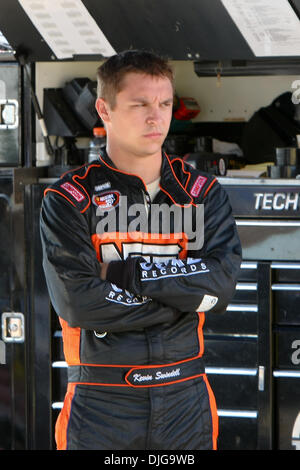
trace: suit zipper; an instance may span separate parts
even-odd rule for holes
[[[145,205],[147,216],[149,217],[150,210],[151,204],[151,200],[150,196],[148,192],[143,190],[142,192],[143,194],[144,205]]]

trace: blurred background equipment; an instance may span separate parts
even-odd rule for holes
[[[275,166],[268,166],[268,176],[271,178],[295,178],[299,175],[300,177],[300,148],[293,147],[291,148],[276,148]]]
[[[82,78],[75,78],[65,84],[64,88],[45,88],[43,101],[44,117],[49,136],[56,137],[54,148],[55,159],[54,166],[49,169],[51,176],[58,176],[72,167],[81,165],[88,161],[89,143],[81,148],[77,143],[78,138],[82,138],[93,139],[93,129],[103,127],[103,123],[99,117],[95,108],[95,102],[97,97],[96,82],[84,77]]]
[[[297,134],[300,134],[300,123],[297,119],[298,115],[297,109],[300,105],[292,102],[292,92],[285,92],[279,96],[268,106],[262,107],[257,111],[254,114],[246,124],[241,139],[241,146],[245,158],[248,163],[255,163],[275,161],[276,153],[276,148],[283,147],[293,147],[297,145]]]
[[[100,119],[95,108],[95,103],[97,96],[97,82],[86,78],[76,78],[67,83],[62,90],[63,96],[70,107],[74,112],[79,120],[87,130],[92,130],[99,123]]]
[[[173,115],[176,119],[181,120],[189,120],[194,118],[197,117],[201,110],[199,105],[195,99],[190,97],[183,97],[181,98],[177,96],[175,96],[174,104],[174,108]]]

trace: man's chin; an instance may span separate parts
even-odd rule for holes
[[[155,149],[151,149],[145,150],[140,153],[140,156],[145,158],[150,157],[157,157],[161,156],[162,151],[162,147],[161,146]]]
[[[153,142],[146,142],[141,148],[141,153],[143,153],[146,155],[153,155],[158,154],[161,152],[164,139],[160,139],[159,141]]]

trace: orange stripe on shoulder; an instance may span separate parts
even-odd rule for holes
[[[80,186],[86,195],[88,199],[88,203],[84,209],[80,211],[82,213],[86,211],[89,207],[91,203],[90,195],[88,193],[82,184],[79,183],[78,179],[84,180],[87,176],[91,169],[91,168],[96,167],[101,167],[101,165],[95,164],[91,164],[87,169],[84,175],[83,176],[77,175],[72,176],[73,181],[76,182],[77,185]]]
[[[186,184],[184,187],[181,183],[177,177],[174,171],[172,164],[168,155],[164,152],[165,155],[169,164],[170,168],[174,178],[178,183],[190,199],[190,204],[195,205],[192,197],[186,189]],[[160,186],[160,189],[164,191],[167,195],[168,194],[172,201],[177,205],[175,201],[174,202],[170,194],[168,193]],[[174,161],[175,161],[175,159],[171,160]]]
[[[176,157],[171,160],[171,164],[175,161],[179,161],[181,164],[182,170],[187,176],[187,180],[184,186],[184,188],[187,192],[187,186],[191,177],[191,173],[184,168],[184,163],[185,163],[192,167],[188,162],[184,162],[184,160],[182,158]]]
[[[216,177],[210,184],[207,188],[204,193],[203,198],[205,198],[207,194],[215,183],[217,182],[217,181]]]
[[[87,176],[92,168],[99,168],[102,166],[99,164],[90,164],[87,168],[84,174],[80,175],[76,174],[65,177],[67,178],[57,180],[55,184],[51,186],[44,191],[44,197],[50,191],[54,192],[65,198],[70,204],[78,209],[80,213],[84,213],[91,205],[91,200],[90,195],[83,183],[84,180]],[[85,167],[85,165],[74,170],[70,170],[66,175],[79,169]]]
[[[86,163],[78,167],[68,170],[61,174],[59,178],[61,179],[65,176],[70,173],[72,173],[79,170],[85,166],[86,166]]]
[[[46,196],[47,192],[52,191],[50,192],[54,192],[65,198],[67,201],[75,207],[76,207],[74,203],[65,195],[59,191],[55,189],[51,188],[47,188],[44,192],[44,196]]]

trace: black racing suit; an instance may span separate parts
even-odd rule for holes
[[[41,236],[43,248],[43,262],[50,299],[62,325],[65,358],[68,365],[68,388],[63,407],[56,424],[57,449],[92,449],[121,450],[146,449],[181,450],[216,449],[218,421],[215,400],[206,377],[202,357],[204,350],[202,328],[206,311],[224,312],[233,295],[241,260],[241,248],[227,195],[214,176],[200,172],[176,157],[162,156],[160,189],[153,202],[149,200],[146,185],[140,177],[117,170],[104,150],[98,160],[67,173],[45,191],[41,213]],[[109,263],[106,281],[100,279],[101,263]],[[204,207],[204,227],[199,211],[199,207]],[[140,218],[140,208],[145,208],[144,218]],[[203,231],[203,238],[194,236]],[[172,218],[172,210],[178,210]]]

